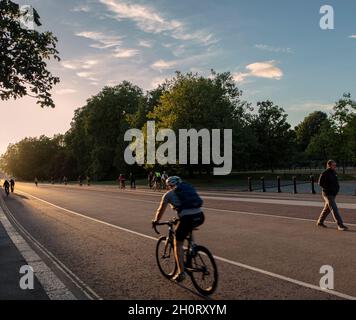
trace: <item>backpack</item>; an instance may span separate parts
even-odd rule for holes
[[[196,191],[194,187],[187,183],[181,183],[179,184],[178,184],[174,191],[181,203],[181,204],[177,209],[178,212],[182,212],[180,211],[187,209],[199,208],[203,205],[203,201],[200,197]]]

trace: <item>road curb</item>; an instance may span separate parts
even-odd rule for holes
[[[30,246],[27,241],[23,238],[13,225],[15,221],[10,221],[9,216],[13,216],[12,215],[0,194],[0,222],[4,227],[6,232],[28,265],[34,269],[35,275],[48,296],[52,300],[77,300],[73,293],[65,285],[51,270],[47,265]]]

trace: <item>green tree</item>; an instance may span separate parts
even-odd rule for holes
[[[106,87],[99,93],[89,99],[84,107],[76,111],[71,127],[65,139],[68,150],[71,156],[77,163],[78,174],[84,175],[88,174],[93,176],[96,179],[111,179],[116,177],[119,172],[126,172],[126,165],[124,159],[124,152],[126,145],[124,141],[124,135],[129,126],[129,121],[138,110],[144,98],[142,91],[139,87],[135,86],[125,81],[119,85],[114,87]]]
[[[350,161],[352,157],[352,153],[349,147],[348,141],[348,137],[351,134],[347,130],[348,125],[354,118],[356,114],[356,103],[351,97],[351,93],[345,93],[341,99],[335,104],[331,117],[331,121],[332,125],[335,130],[336,134],[335,138],[333,142],[337,151],[337,158],[341,163],[343,170],[343,174],[345,171],[346,163]]]
[[[295,134],[287,120],[287,115],[283,109],[275,105],[271,101],[257,102],[258,111],[254,116],[251,124],[257,138],[257,144],[251,148],[255,147],[254,150],[254,161],[256,165],[262,168],[268,168],[273,171],[279,166],[285,166],[290,162],[293,157],[294,150]]]
[[[346,127],[345,128],[345,132],[347,147],[348,148],[350,152],[351,160],[355,165],[356,161],[356,115],[354,115],[349,121]]]
[[[306,154],[309,159],[313,160],[317,160],[321,162],[325,162],[327,158],[328,159],[337,159],[338,153],[338,148],[339,146],[335,144],[337,138],[337,134],[335,130],[329,121],[326,121],[322,124],[320,132],[317,135],[313,136],[306,150]]]
[[[19,179],[32,180],[36,177],[39,179],[48,179],[52,176],[58,178],[63,175],[63,165],[65,158],[65,152],[63,144],[63,135],[57,135],[56,137],[50,138],[43,136],[36,138],[26,138],[15,144],[9,145],[6,152],[2,157],[1,162],[2,169],[7,173],[12,175]]]
[[[319,134],[323,123],[327,120],[328,117],[326,113],[320,111],[316,111],[309,114],[300,124],[295,127],[296,136],[296,140],[298,147],[299,151],[305,151],[313,137]]]
[[[21,27],[19,20],[21,16],[18,4],[8,0],[2,0],[0,3],[0,97],[3,101],[12,98],[16,99],[27,95],[36,98],[41,107],[49,106],[54,107],[54,103],[51,96],[50,92],[54,85],[59,82],[59,78],[52,75],[48,70],[45,60],[53,58],[59,61],[58,51],[56,50],[57,38],[50,32],[45,32],[41,33],[34,30],[28,30]],[[39,24],[38,16],[35,16],[35,21],[38,26]]]
[[[178,135],[178,129],[195,129],[198,131],[202,129],[233,129],[234,137],[234,143],[238,144],[238,148],[233,148],[236,160],[240,154],[242,159],[245,156],[244,151],[247,147],[240,138],[243,130],[247,125],[246,116],[246,112],[250,105],[241,100],[242,93],[236,86],[230,73],[225,73],[219,74],[212,71],[211,77],[207,78],[192,73],[184,74],[177,72],[175,77],[165,84],[165,89],[159,100],[159,104],[149,114],[148,118],[156,121],[156,128],[170,128]],[[174,169],[185,168],[191,176],[196,169],[201,173],[204,167],[209,172],[211,166],[203,165],[199,154],[199,165],[192,165],[180,166]],[[190,157],[188,145],[188,159]]]

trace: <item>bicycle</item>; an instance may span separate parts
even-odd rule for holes
[[[161,190],[162,186],[161,187],[161,182],[156,180],[155,179],[152,189],[154,191]]]
[[[186,239],[188,244],[184,250],[184,262],[185,270],[190,277],[193,284],[199,293],[206,296],[214,293],[217,287],[218,281],[218,272],[214,257],[207,248],[196,244],[193,237],[193,231],[198,229],[194,228],[190,233]],[[160,272],[168,279],[172,279],[177,271],[177,265],[174,253],[174,240],[175,232],[173,227],[180,220],[175,218],[168,221],[156,223],[153,227],[156,233],[161,234],[157,231],[156,226],[164,225],[168,225],[168,231],[167,236],[161,236],[158,240],[156,248],[156,259]]]
[[[7,198],[8,197],[10,193],[9,187],[4,187]]]

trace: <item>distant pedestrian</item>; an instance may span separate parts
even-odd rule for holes
[[[78,177],[78,179],[79,185],[82,186],[83,184],[83,179],[81,175]]]
[[[336,171],[337,165],[334,160],[329,160],[327,163],[327,168],[320,176],[319,180],[319,184],[322,189],[322,195],[325,202],[325,205],[317,223],[317,226],[326,228],[326,225],[324,223],[328,215],[332,212],[334,220],[337,223],[339,231],[346,231],[348,228],[344,224],[341,216],[338,209],[335,199],[339,192],[340,188]]]
[[[135,176],[131,171],[130,176],[130,183],[131,189],[136,189],[136,178]]]
[[[35,177],[35,181],[34,179],[36,187],[38,186],[38,179],[39,178]]]
[[[126,179],[124,174],[120,174],[118,179],[119,181],[120,189],[125,189],[125,183]]]
[[[153,186],[154,175],[153,171],[150,171],[148,175],[148,185],[151,190]]]
[[[161,185],[167,189],[168,191],[168,188],[169,190],[168,185],[166,185],[166,180],[168,179],[168,175],[166,171],[163,171],[163,173],[161,179]]]
[[[11,192],[13,193],[14,192],[15,182],[14,178],[11,178],[10,181]]]
[[[68,180],[66,176],[65,177],[64,175],[63,180],[64,185],[67,185]]]
[[[87,176],[86,179],[87,181],[87,185],[90,186],[91,182],[91,180],[89,176]]]

